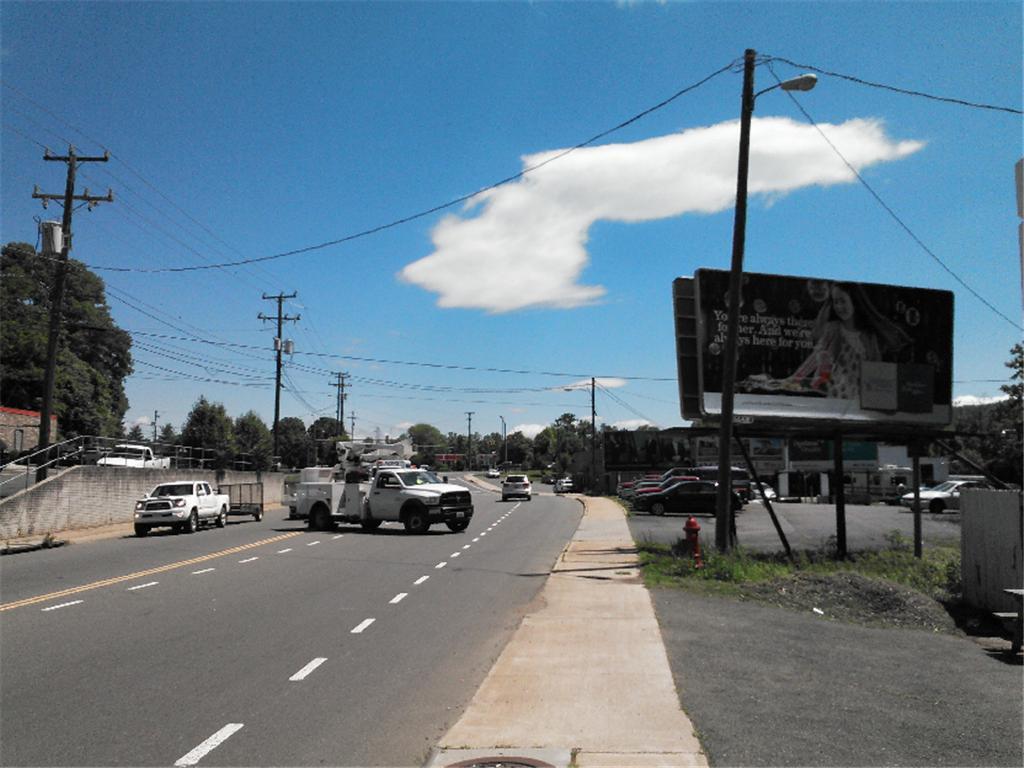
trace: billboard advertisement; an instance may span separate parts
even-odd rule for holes
[[[744,273],[741,291],[734,412],[738,417],[811,419],[931,425],[947,425],[951,419],[953,294],[947,291],[802,277]],[[729,271],[700,269],[693,278],[700,413],[710,417],[720,413],[728,308]]]

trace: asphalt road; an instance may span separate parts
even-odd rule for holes
[[[896,529],[910,541],[913,536],[913,513],[901,507],[882,505],[846,505],[847,547],[849,551],[881,548],[886,545],[886,536]],[[825,545],[828,538],[836,533],[836,514],[834,505],[799,503],[774,503],[773,508],[791,548],[796,549],[816,549]],[[762,502],[747,503],[736,518],[737,540],[742,547],[756,551],[783,551],[782,544],[769,515]],[[629,517],[629,526],[635,541],[671,544],[684,537],[683,526],[688,516],[675,514],[658,517],[642,512],[632,512]],[[922,537],[925,543],[959,544],[960,535],[960,512],[950,512],[938,515],[922,513]],[[715,539],[715,518],[711,515],[694,515],[699,524],[702,547],[713,546]]]
[[[969,637],[914,630],[870,628],[831,621],[817,615],[670,589],[653,589],[652,595],[681,704],[695,725],[712,766],[1016,766],[1024,764],[1021,657],[985,648]]]
[[[467,704],[511,634],[579,522],[582,510],[576,501],[536,495],[532,502],[502,502],[497,494],[473,490],[476,514],[467,532],[455,534],[438,525],[426,536],[410,536],[389,523],[371,535],[353,527],[313,533],[277,514],[188,535],[154,533],[146,539],[124,538],[9,556],[0,560],[0,711],[2,765],[418,765]]]

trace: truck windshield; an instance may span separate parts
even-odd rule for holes
[[[191,484],[169,484],[156,487],[150,495],[151,497],[168,496],[185,496],[193,494],[193,488]]]
[[[404,471],[396,473],[399,477],[403,485],[410,486],[438,483],[440,482],[439,478],[433,473],[420,470],[414,471]]]
[[[146,450],[142,448],[137,449],[125,448],[119,448],[108,454],[112,457],[117,458],[124,458],[143,459],[147,458]]]

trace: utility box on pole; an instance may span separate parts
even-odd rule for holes
[[[61,222],[57,221],[41,221],[40,227],[42,247],[41,251],[44,255],[52,257],[59,256],[63,248],[63,232]]]

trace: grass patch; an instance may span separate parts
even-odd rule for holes
[[[915,558],[909,541],[896,530],[887,535],[887,546],[882,550],[850,553],[845,560],[838,560],[831,539],[818,549],[794,552],[795,565],[781,553],[753,553],[740,548],[725,554],[709,549],[705,554],[703,568],[696,568],[681,541],[671,546],[642,541],[638,547],[645,580],[648,586],[688,588],[718,593],[742,594],[744,586],[782,580],[801,574],[826,575],[851,573],[908,587],[937,600],[955,599],[960,593],[960,548],[953,546],[932,546],[924,549],[922,558]]]

